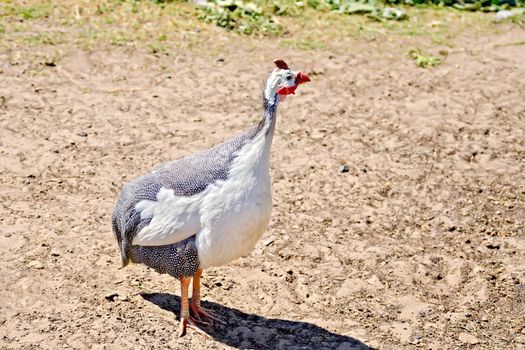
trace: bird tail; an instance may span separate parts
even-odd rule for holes
[[[128,242],[125,240],[123,240],[120,245],[120,249],[121,255],[122,265],[121,267],[123,268],[130,264],[131,262],[131,260],[129,256],[129,249]]]
[[[119,248],[121,256],[121,268],[123,268],[127,266],[132,262],[130,258],[129,249],[129,245],[124,241],[119,241]]]
[[[119,248],[121,254],[122,268],[126,267],[130,262],[130,245],[124,232],[122,232],[118,226],[117,219],[114,215],[112,222],[112,226],[114,235],[117,240]]]

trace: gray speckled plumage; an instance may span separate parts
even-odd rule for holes
[[[112,227],[120,248],[123,267],[129,262],[132,246],[132,241],[134,236],[150,223],[150,218],[142,219],[139,212],[135,210],[136,204],[143,200],[155,201],[161,188],[172,189],[177,196],[191,196],[203,191],[209,186],[217,181],[226,179],[231,165],[236,156],[238,151],[264,127],[264,118],[260,123],[231,139],[210,149],[170,162],[161,165],[148,174],[135,179],[125,185],[119,196],[112,218]]]
[[[195,242],[195,235],[175,244],[160,246],[132,246],[130,257],[132,262],[137,263],[142,263],[158,272],[162,274],[166,273],[176,278],[183,276],[187,277],[194,276],[199,266],[198,254]]]

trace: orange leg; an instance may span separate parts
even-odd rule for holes
[[[225,324],[222,320],[209,310],[207,310],[201,307],[200,294],[200,280],[203,270],[199,268],[196,273],[193,277],[193,286],[192,297],[190,307],[195,317],[196,321],[205,324],[210,324],[207,322],[203,321],[201,317],[209,319],[220,323]]]
[[[183,336],[186,332],[186,328],[189,327],[193,328],[197,332],[202,334],[208,336],[208,334],[199,328],[190,317],[188,297],[188,293],[189,285],[191,281],[191,277],[186,277],[182,276],[180,277],[181,287],[181,305],[180,316],[179,337]]]

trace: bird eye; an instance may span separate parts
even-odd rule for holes
[[[286,80],[288,81],[292,80],[292,75],[291,74],[287,74],[286,76]]]

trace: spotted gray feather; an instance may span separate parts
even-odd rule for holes
[[[264,124],[264,118],[259,124],[247,130],[243,133],[231,139],[208,150],[191,155],[181,159],[163,164],[156,168],[148,174],[138,178],[125,185],[119,196],[112,218],[112,226],[120,248],[123,267],[129,262],[131,250],[131,243],[134,236],[150,223],[151,218],[143,219],[135,209],[136,204],[143,200],[157,201],[157,195],[161,188],[172,189],[177,196],[190,196],[200,193],[212,184],[220,180],[226,180],[232,163],[241,148],[261,130]]]
[[[160,246],[132,246],[130,257],[132,262],[145,264],[147,266],[162,274],[168,274],[176,278],[183,276],[187,277],[194,276],[199,266],[198,253],[195,241],[195,235],[175,244]]]

